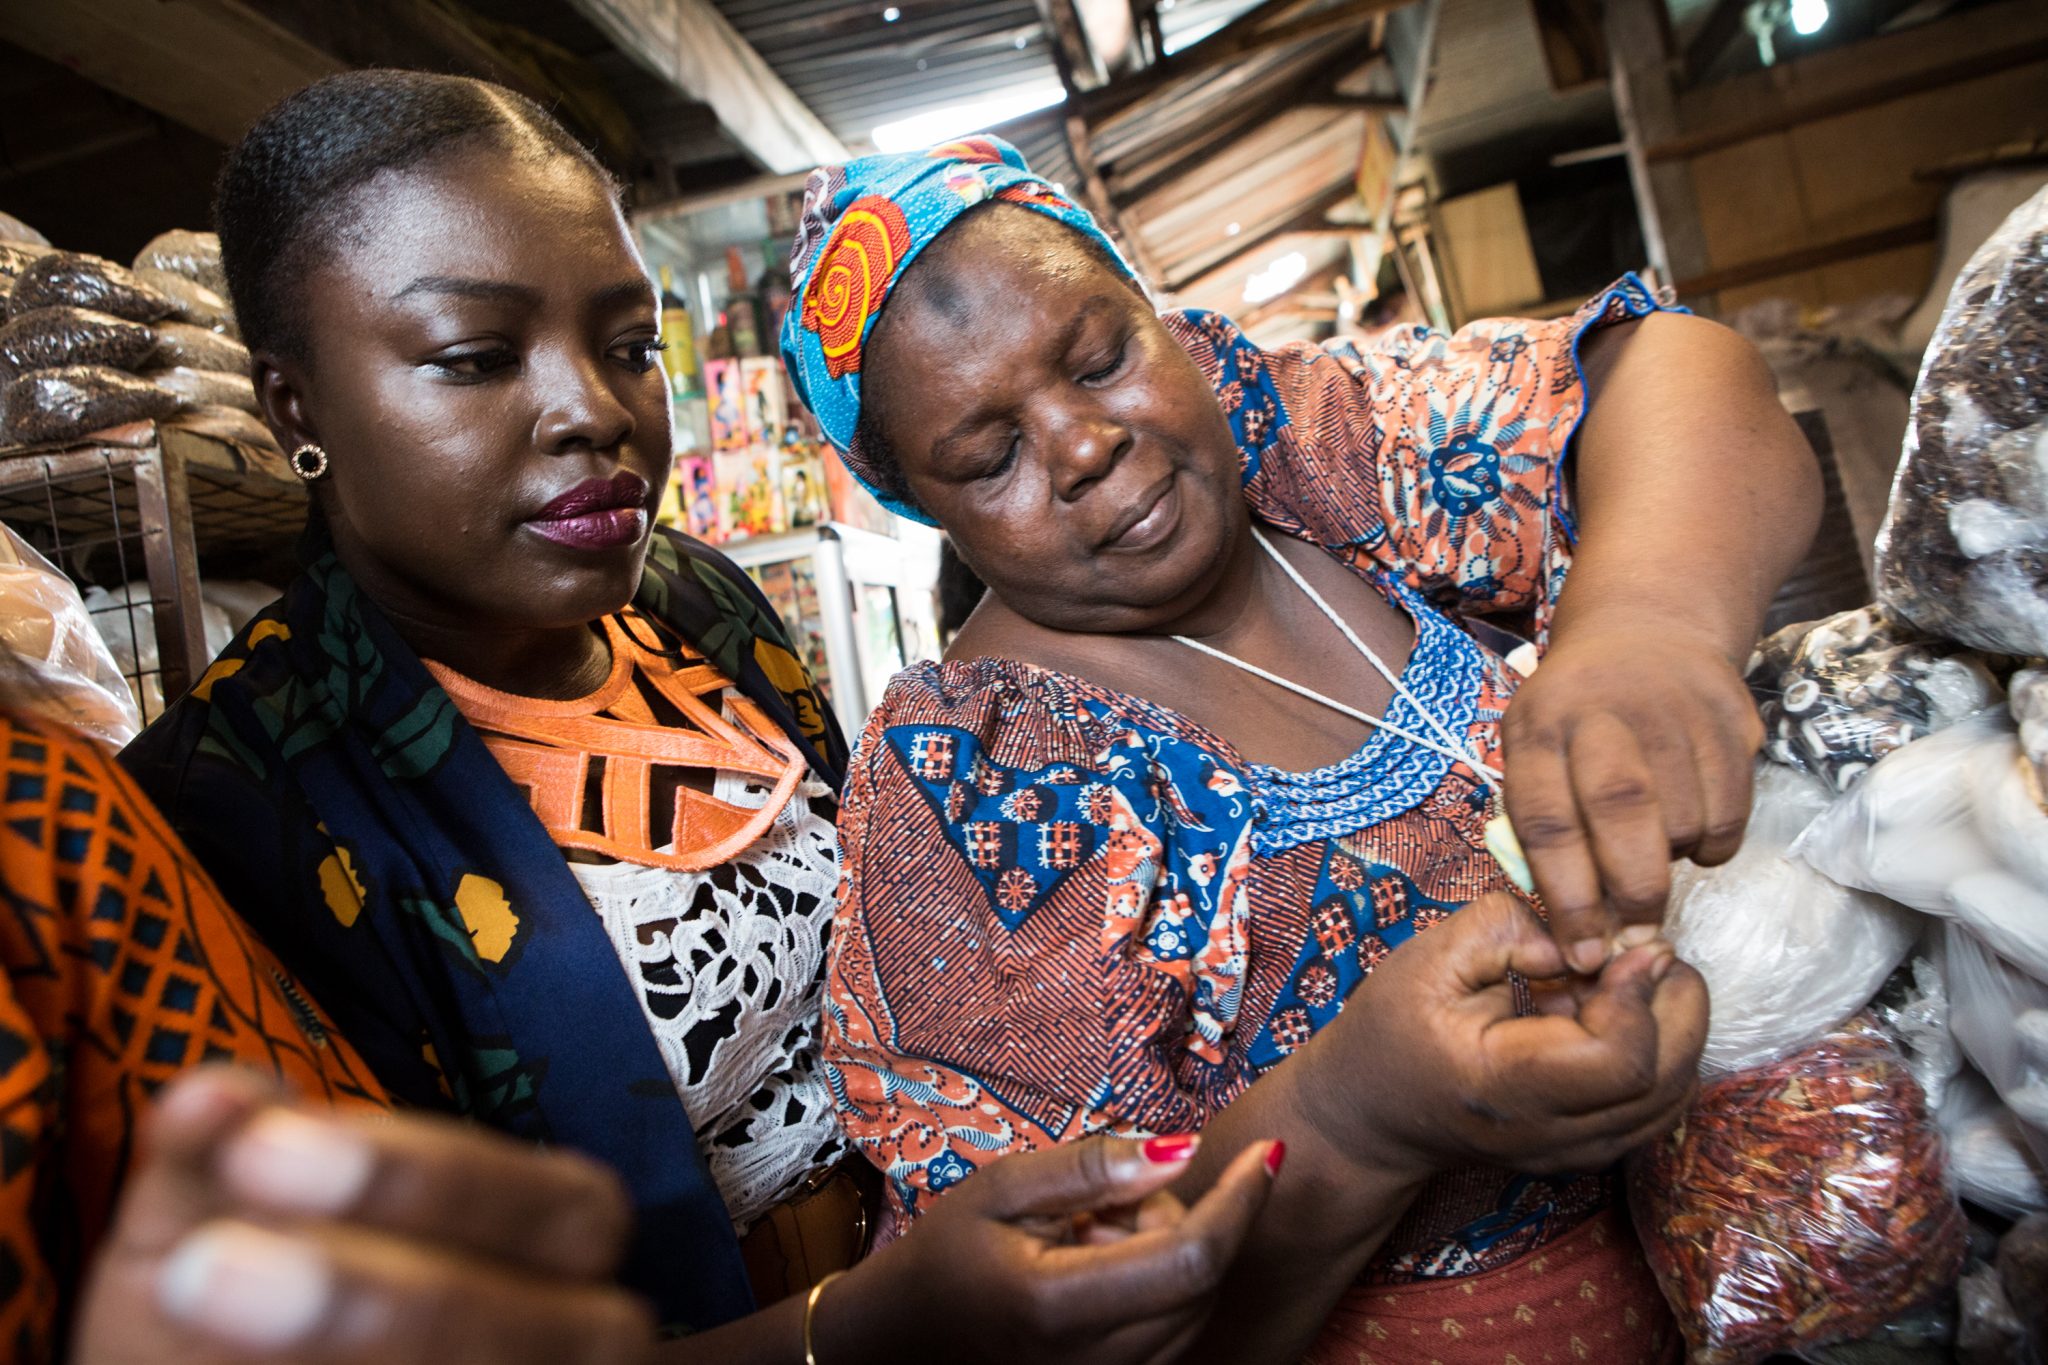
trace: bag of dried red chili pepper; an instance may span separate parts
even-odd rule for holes
[[[1945,1294],[1961,1275],[1967,1228],[1948,1176],[1941,1134],[1898,1046],[1866,1017],[1860,1016],[1814,1044],[1766,1066],[1707,1081],[1677,1130],[1637,1155],[1631,1167],[1631,1200],[1645,1250],[1691,1348],[1691,1365],[1754,1365],[1773,1355],[1866,1337],[1907,1311]]]

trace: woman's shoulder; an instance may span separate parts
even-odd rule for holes
[[[869,730],[922,726],[942,726],[962,730],[987,740],[1075,734],[1089,723],[1079,680],[1037,665],[1010,658],[988,655],[916,664],[896,674],[870,718]]]

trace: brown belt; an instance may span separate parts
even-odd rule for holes
[[[788,1296],[805,1293],[826,1275],[852,1267],[868,1249],[872,1197],[879,1193],[878,1175],[866,1162],[856,1158],[816,1173],[789,1198],[760,1217],[741,1241],[740,1250],[758,1303],[765,1306]]]

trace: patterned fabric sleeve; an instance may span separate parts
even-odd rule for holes
[[[1585,404],[1579,345],[1592,328],[1647,315],[1663,305],[1631,275],[1568,318],[1553,321],[1489,320],[1446,334],[1419,327],[1383,337],[1363,351],[1348,342],[1319,347],[1304,341],[1262,351],[1219,314],[1170,314],[1165,321],[1214,385],[1240,447],[1248,498],[1259,517],[1366,565],[1390,570],[1443,606],[1484,613],[1531,613],[1539,633],[1546,627],[1568,563],[1573,531],[1565,462]]]
[[[852,767],[841,811],[842,893],[828,966],[824,1056],[845,1129],[888,1178],[896,1209],[915,1216],[922,1202],[994,1158],[1099,1132],[1191,1132],[1248,1081],[1230,1047],[1248,947],[1249,800],[1233,780],[1203,770],[1195,751],[1157,733],[1103,724],[1049,675],[1001,660],[925,667],[900,676],[867,726]]]

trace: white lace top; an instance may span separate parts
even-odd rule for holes
[[[845,1149],[818,1057],[818,1030],[826,945],[837,892],[836,844],[827,786],[809,777],[766,834],[743,853],[708,872],[680,872],[628,863],[571,864],[640,994],[644,1012],[692,1121],[703,1156],[740,1232],[819,1169],[840,1159]],[[722,800],[759,809],[770,792],[765,784],[721,772],[714,795]]]

